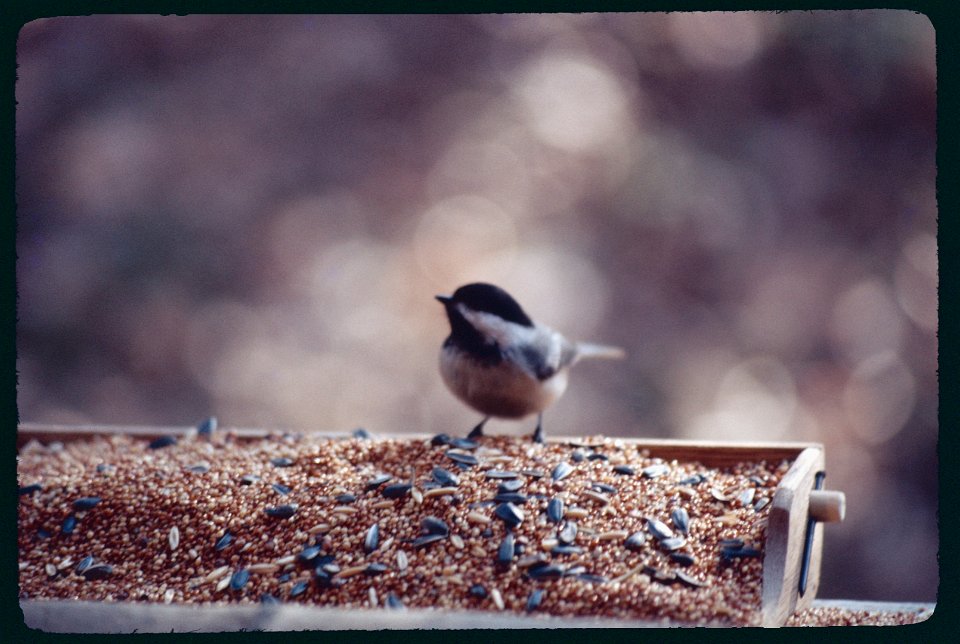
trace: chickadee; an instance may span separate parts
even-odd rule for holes
[[[469,433],[468,438],[483,436],[483,426],[491,417],[518,418],[537,412],[538,419],[533,441],[543,443],[542,411],[560,397],[567,385],[568,368],[580,359],[587,357],[620,358],[625,354],[620,348],[584,343],[573,343],[557,332],[532,320],[509,294],[497,286],[484,283],[472,283],[460,287],[450,296],[439,295],[435,297],[444,305],[452,331],[441,346],[440,371],[446,385],[461,400],[484,415],[484,419]]]

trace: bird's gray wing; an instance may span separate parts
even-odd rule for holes
[[[522,345],[517,348],[518,360],[525,368],[529,372],[541,381],[547,380],[562,369],[568,366],[575,360],[577,353],[576,345],[570,342],[557,332],[542,335],[537,342]]]

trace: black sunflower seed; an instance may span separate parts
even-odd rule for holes
[[[697,588],[700,587],[705,587],[707,584],[688,574],[682,571],[677,570],[675,573],[677,580],[688,586]]]
[[[509,502],[498,504],[494,512],[498,517],[505,522],[508,526],[513,527],[520,525],[524,518],[524,513],[517,506]]]
[[[110,576],[113,572],[112,566],[105,564],[95,564],[85,569],[82,574],[88,580],[95,580],[104,579]]]
[[[527,569],[526,575],[532,579],[553,579],[562,577],[565,569],[561,566],[553,564],[545,564],[543,565],[534,565]]]
[[[516,479],[519,475],[518,473],[513,471],[499,470],[487,470],[484,474],[486,478],[491,479]]]
[[[427,516],[422,521],[421,526],[426,534],[432,534],[446,536],[449,534],[449,526],[442,520],[435,516]]]
[[[688,486],[693,485],[697,485],[703,482],[705,479],[702,475],[698,474],[694,474],[679,481],[679,485]]]
[[[271,594],[265,593],[260,596],[259,600],[261,604],[270,605],[276,605],[282,603],[278,598]]]
[[[401,498],[407,495],[412,487],[412,485],[408,483],[394,483],[396,484],[386,485],[381,492],[382,496],[389,498]]]
[[[363,547],[366,553],[370,553],[377,549],[379,542],[379,523],[374,523],[368,530],[365,536]]]
[[[664,523],[657,519],[648,519],[647,524],[648,531],[656,538],[661,541],[665,539],[673,537],[673,531]]]
[[[596,460],[608,461],[609,459],[607,455],[597,452],[593,452],[586,457],[591,461]]]
[[[573,467],[565,461],[561,461],[551,472],[551,476],[554,481],[559,481],[563,479],[573,471]]]
[[[297,555],[297,561],[302,564],[312,563],[322,550],[320,546],[315,545],[306,547]]]
[[[671,514],[671,519],[675,527],[683,534],[687,534],[689,529],[689,515],[685,508],[681,507],[676,507]]]
[[[613,467],[613,471],[618,474],[625,475],[636,475],[636,470],[628,465],[617,465]]]
[[[478,448],[478,443],[468,439],[464,438],[455,438],[450,441],[450,445],[455,448],[459,449],[468,450],[472,450]]]
[[[564,515],[564,505],[562,499],[554,497],[548,501],[546,512],[548,520],[554,523],[559,523],[562,519]]]
[[[524,504],[527,502],[527,498],[524,494],[516,492],[500,492],[494,498],[495,503],[505,503]]]
[[[616,494],[618,491],[616,487],[606,484],[598,482],[592,482],[590,487],[598,491],[608,494]]]
[[[89,510],[95,506],[101,501],[101,497],[85,497],[74,500],[73,505],[74,509],[81,511]]]
[[[660,546],[667,551],[675,551],[682,547],[686,544],[686,540],[682,537],[671,537],[660,540]]]
[[[249,571],[245,568],[237,571],[232,575],[229,584],[231,590],[237,591],[242,589],[246,584],[249,579],[250,575]]]
[[[525,469],[521,470],[521,474],[528,477],[537,479],[542,478],[546,476],[546,472],[538,469]]]
[[[158,449],[177,444],[177,438],[174,436],[167,435],[169,436],[163,436],[153,440],[148,445],[148,449]]]
[[[527,568],[538,565],[544,565],[550,562],[546,554],[542,553],[536,553],[528,556],[521,557],[517,563],[518,567],[523,568]]]
[[[469,466],[474,466],[479,463],[478,459],[473,455],[460,452],[455,452],[447,451],[445,455],[458,464]]]
[[[366,429],[362,428],[358,428],[352,431],[352,437],[360,440],[367,440],[372,438],[372,435]]]
[[[412,542],[412,544],[415,549],[419,549],[446,538],[444,535],[434,534],[428,534],[415,538]]]
[[[687,553],[673,552],[670,555],[671,560],[682,566],[687,567],[693,565],[696,561],[695,557]]]
[[[240,482],[241,485],[251,485],[256,481],[260,480],[260,477],[256,475],[252,475],[248,474],[241,477]]]
[[[291,492],[291,488],[285,485],[278,483],[273,483],[271,486],[275,491],[282,495],[286,495]]]
[[[44,528],[40,528],[37,530],[36,537],[39,539],[48,539],[53,535],[49,531]]]
[[[513,558],[515,553],[515,546],[514,537],[511,532],[508,532],[501,542],[498,549],[496,561],[499,565],[504,566],[509,565]]]
[[[81,574],[91,566],[93,565],[94,561],[93,556],[89,555],[81,559],[78,563],[74,569],[76,573]]]
[[[387,571],[388,568],[387,565],[379,562],[375,562],[369,564],[363,572],[368,576],[374,576],[382,574]]]
[[[271,464],[277,467],[288,467],[292,466],[295,462],[291,459],[286,457],[278,457],[270,460]]]
[[[642,473],[647,478],[656,478],[669,473],[670,469],[666,464],[659,463],[661,464],[654,464],[643,468]]]
[[[439,466],[435,466],[432,471],[432,475],[435,481],[441,485],[447,487],[457,487],[460,483],[460,478],[447,470]]]
[[[582,449],[578,448],[573,451],[571,455],[572,460],[578,463],[583,461],[586,457],[586,453]]]
[[[488,592],[486,588],[481,584],[475,584],[470,587],[468,591],[471,596],[476,597],[480,599],[484,599],[488,596]]]
[[[572,521],[567,521],[561,530],[558,532],[557,537],[560,542],[564,544],[571,544],[576,538],[578,531],[576,523]]]
[[[746,544],[742,539],[736,538],[729,538],[727,539],[723,539],[718,542],[718,545],[722,548],[728,548],[737,549],[742,547]]]
[[[579,554],[583,553],[583,548],[579,546],[568,544],[560,544],[551,548],[551,553],[556,555]]]
[[[385,483],[390,481],[393,477],[389,475],[385,474],[380,474],[366,482],[365,487],[367,491],[374,489]]]
[[[448,434],[444,433],[440,433],[431,438],[431,445],[436,446],[445,445],[449,445],[452,440]]]
[[[352,503],[356,500],[356,496],[349,493],[344,493],[346,494],[341,494],[334,497],[335,501],[341,504],[348,504]]]
[[[389,609],[396,610],[403,610],[405,607],[403,603],[397,595],[390,591],[387,596],[386,601],[386,605]]]
[[[205,463],[196,463],[186,467],[187,471],[194,473],[205,473],[210,470],[210,466]]]
[[[291,517],[295,514],[298,508],[298,504],[285,504],[278,506],[265,508],[265,513],[270,517],[285,519]]]
[[[639,531],[628,536],[625,541],[624,544],[627,549],[636,551],[641,550],[646,541],[646,533]]]
[[[752,504],[756,493],[756,488],[750,487],[742,491],[738,496],[739,502],[740,500],[742,506],[748,506]]]
[[[61,532],[64,534],[72,534],[75,528],[77,523],[77,518],[73,515],[69,515],[63,520],[61,527]]]
[[[335,556],[331,554],[327,554],[319,557],[314,561],[314,567],[323,567],[328,572],[339,572],[339,567],[334,562]]]
[[[332,585],[333,575],[325,570],[319,569],[314,571],[313,579],[316,585],[322,588],[327,588]]]
[[[739,548],[725,548],[721,550],[721,558],[725,560],[729,560],[736,558],[758,557],[762,554],[760,550],[754,548],[744,547]]]
[[[330,575],[336,575],[341,571],[341,567],[338,564],[330,562],[320,566],[315,570],[324,572]]]
[[[39,491],[43,488],[40,484],[31,484],[23,487],[19,487],[19,496],[29,495]]]
[[[525,608],[526,612],[531,612],[537,609],[540,605],[545,594],[544,589],[535,589],[529,596]]]
[[[291,589],[290,594],[291,597],[295,597],[301,594],[308,589],[309,581],[300,581],[295,584]]]
[[[753,507],[754,512],[759,512],[763,509],[769,504],[770,500],[769,498],[760,498]]]
[[[231,542],[233,538],[232,534],[228,530],[219,538],[215,545],[215,550],[220,551],[226,548]]]
[[[498,485],[498,493],[505,493],[516,492],[525,485],[523,479],[518,478],[504,481]]]
[[[208,436],[216,431],[218,422],[216,416],[211,416],[200,422],[197,426],[197,431],[200,436]]]

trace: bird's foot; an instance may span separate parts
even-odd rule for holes
[[[483,427],[490,417],[488,416],[482,420],[479,424],[474,427],[467,437],[469,439],[475,439],[479,438],[483,436]]]
[[[542,414],[538,415],[538,420],[537,425],[532,438],[533,442],[536,443],[543,444],[544,442],[542,426]]]

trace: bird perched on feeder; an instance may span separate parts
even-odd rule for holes
[[[472,439],[483,435],[484,424],[491,418],[521,418],[534,413],[539,414],[533,440],[543,443],[542,412],[562,395],[567,385],[569,368],[582,358],[621,358],[625,354],[621,348],[595,344],[572,342],[559,333],[532,320],[506,291],[492,284],[472,283],[460,287],[450,296],[435,296],[445,307],[452,331],[441,346],[440,371],[446,385],[462,401],[485,416],[467,437]]]

